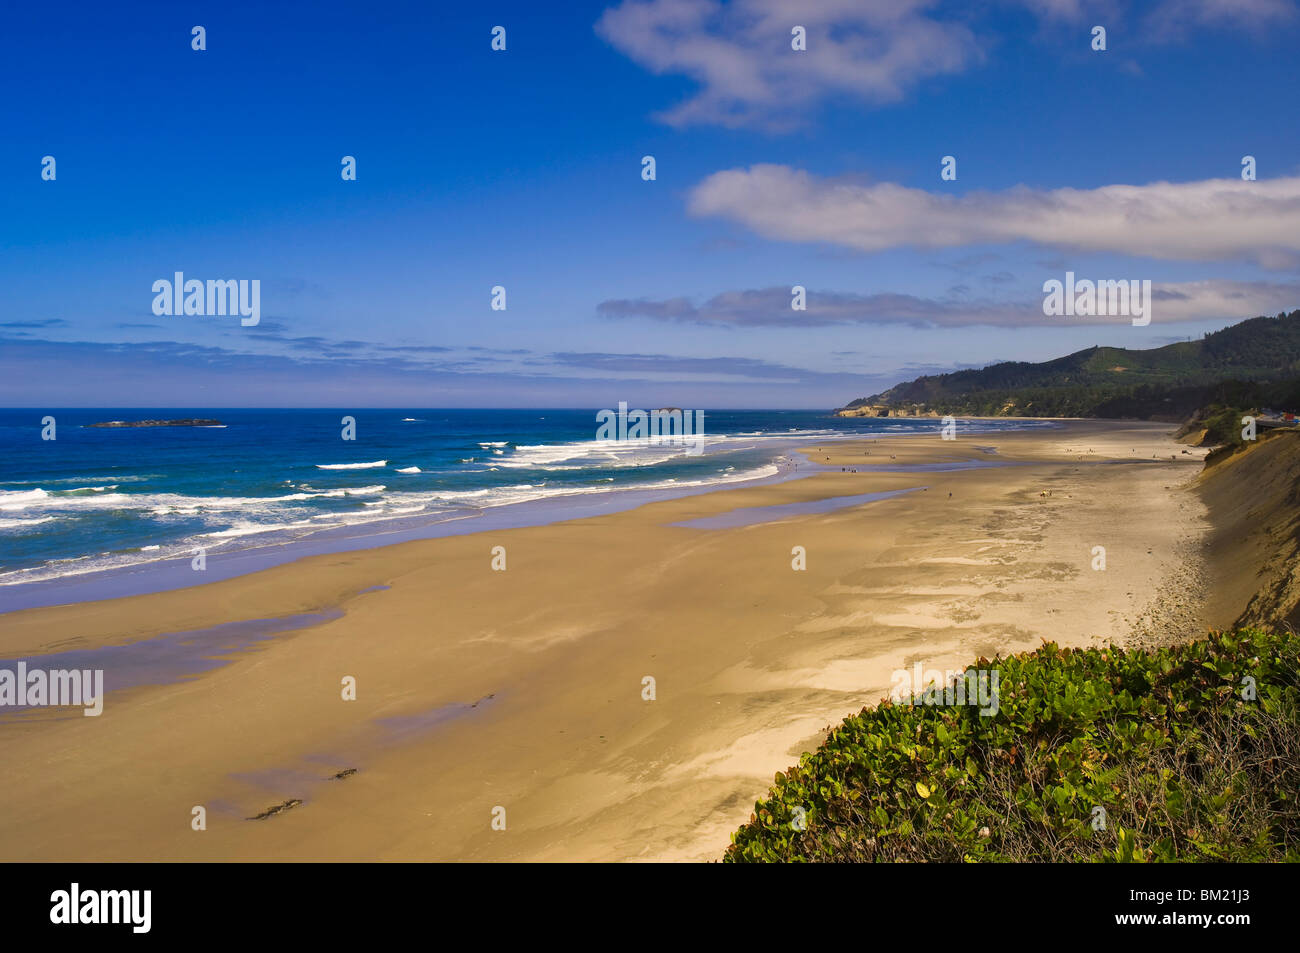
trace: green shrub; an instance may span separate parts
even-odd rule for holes
[[[1244,442],[1241,433],[1243,415],[1258,412],[1251,408],[1246,409],[1231,407],[1213,407],[1203,422],[1207,430],[1208,444],[1215,445],[1239,446]]]
[[[975,707],[883,703],[848,718],[796,766],[779,775],[768,799],[757,803],[751,821],[734,834],[724,861],[1300,861],[1300,637],[1247,629],[1157,651],[1068,650],[1049,643],[1035,652],[971,666],[1000,672],[999,710],[987,718]],[[1243,684],[1248,676],[1256,687],[1253,701]],[[1097,830],[1098,808],[1105,809],[1104,826]]]

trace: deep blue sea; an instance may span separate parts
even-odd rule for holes
[[[201,549],[210,554],[283,543],[341,527],[364,528],[394,520],[436,522],[477,514],[500,505],[633,488],[661,490],[738,483],[777,475],[780,458],[820,437],[934,432],[938,420],[841,418],[813,411],[705,411],[706,451],[696,456],[681,446],[657,445],[645,440],[598,441],[595,410],[333,410],[127,409],[0,410],[0,587],[175,558]],[[215,417],[225,426],[200,428],[98,429],[84,426],[97,421]],[[1029,421],[962,421],[962,431],[972,433],[1033,426]],[[42,416],[56,418],[56,440],[42,440]],[[356,419],[356,440],[342,440],[344,414]]]

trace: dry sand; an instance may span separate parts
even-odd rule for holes
[[[806,450],[817,462],[853,467],[959,460],[1001,461],[1017,466],[938,473],[822,473],[786,483],[718,491],[596,518],[320,557],[189,590],[0,615],[0,657],[144,640],[162,633],[333,607],[345,613],[335,621],[280,635],[191,680],[112,693],[98,719],[62,710],[0,716],[0,860],[688,860],[717,858],[777,773],[819,743],[825,727],[887,695],[896,668],[957,668],[976,657],[1032,649],[1046,639],[1070,646],[1199,636],[1205,504],[1188,490],[1204,452],[1173,443],[1168,425],[1066,422],[1063,429],[940,440],[937,435],[836,443]],[[705,530],[669,524],[741,508],[927,486],[884,501],[738,528]],[[303,802],[266,820],[246,819],[293,798]],[[507,548],[507,571],[491,570],[493,546]],[[341,699],[343,677],[357,679],[356,701]],[[1092,570],[1094,546],[1106,547],[1106,571]],[[195,806],[207,808],[207,830],[190,826]],[[795,546],[806,549],[806,571],[791,568]],[[655,678],[655,700],[642,699],[645,676]],[[491,828],[497,806],[505,809],[505,831]]]

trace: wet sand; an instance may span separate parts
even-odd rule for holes
[[[789,482],[724,490],[587,519],[320,556],[195,588],[0,615],[0,657],[13,659],[142,643],[164,634],[339,609],[338,619],[232,645],[221,664],[184,679],[111,691],[97,719],[66,709],[1,714],[0,858],[10,860],[693,860],[716,858],[778,772],[820,741],[825,727],[887,695],[896,668],[956,668],[976,657],[1031,649],[1045,639],[1067,645],[1178,640],[1232,620],[1207,619],[1201,610],[1206,506],[1188,489],[1204,453],[1173,443],[1170,425],[1066,421],[1062,429],[942,440],[929,436],[829,443],[804,452],[832,470]],[[1106,547],[1106,570],[1092,570],[1094,546]],[[506,571],[492,570],[495,546],[506,547]],[[206,809],[206,831],[191,829],[194,807]],[[342,699],[344,677],[355,678],[356,700]],[[795,547],[803,547],[807,569],[792,569]],[[922,469],[936,463],[982,466],[944,471]],[[722,517],[716,528],[675,524]],[[495,808],[504,808],[505,830],[492,828]]]

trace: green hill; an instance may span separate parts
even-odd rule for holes
[[[948,414],[974,416],[1030,416],[1129,417],[1180,420],[1209,404],[1230,405],[1277,404],[1294,411],[1300,403],[1300,314],[1300,310],[1274,317],[1257,317],[1204,336],[1200,341],[1177,343],[1143,351],[1098,346],[1043,363],[1003,362],[982,369],[924,376],[872,396],[855,400],[839,411],[846,415]]]

